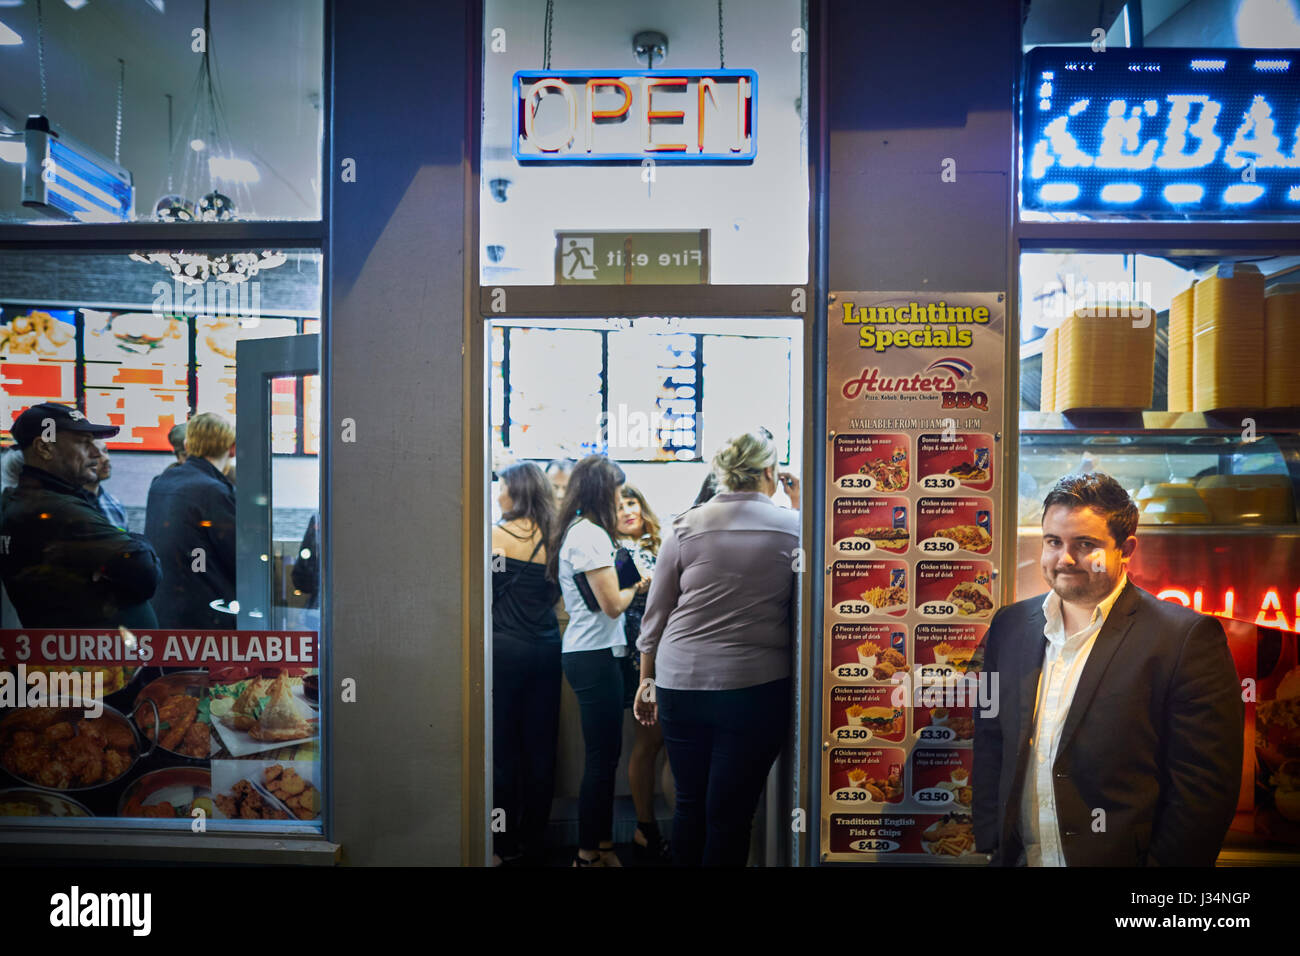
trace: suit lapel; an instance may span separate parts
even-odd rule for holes
[[[1134,617],[1139,605],[1139,596],[1136,588],[1130,580],[1117,600],[1096,638],[1081,675],[1060,738],[1057,753],[1064,753],[1071,739],[1099,686],[1106,669],[1134,622]]]
[[[1046,647],[1044,631],[1046,620],[1042,608],[1038,605],[1030,615],[1020,650],[1020,669],[1018,693],[1020,716],[1018,743],[1018,752],[1025,749],[1032,730],[1038,685]]]

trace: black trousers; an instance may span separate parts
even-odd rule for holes
[[[563,671],[578,700],[585,752],[585,761],[579,799],[579,848],[595,851],[601,841],[612,840],[615,776],[620,756],[622,739],[624,683],[622,660],[613,656],[609,649],[578,651],[561,654]]]
[[[560,642],[544,643],[493,633],[493,711],[494,809],[505,810],[505,831],[499,832],[494,824],[494,851],[502,857],[525,853],[531,856],[540,856],[553,797],[561,689]]]
[[[783,746],[790,719],[790,677],[735,690],[697,691],[657,688],[658,713],[675,781],[676,801],[671,842],[675,863],[686,866],[743,866],[747,863],[753,815],[770,769]]]

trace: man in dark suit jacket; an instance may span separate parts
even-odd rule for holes
[[[1237,805],[1242,766],[1244,708],[1239,684],[1222,626],[1216,619],[1160,599],[1128,582],[1125,567],[1136,547],[1137,509],[1122,487],[1109,476],[1094,473],[1063,477],[1044,500],[1042,570],[1051,592],[1004,608],[993,619],[983,645],[983,674],[997,674],[997,708],[977,712],[974,745],[974,826],[978,851],[990,853],[993,865],[1213,866]]]

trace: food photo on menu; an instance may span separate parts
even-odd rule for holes
[[[993,565],[986,561],[919,561],[916,566],[917,590],[917,610],[926,618],[939,618],[987,620],[991,618],[995,603],[991,588]]]
[[[994,435],[979,433],[932,434],[928,433],[917,436],[918,482],[922,491],[951,491],[963,487],[989,492],[993,484],[993,452],[996,446]]]
[[[975,554],[989,554],[993,545],[993,502],[990,498],[953,496],[955,497],[922,497],[917,502],[917,533],[918,549],[929,556],[962,551]]]
[[[213,729],[223,748],[214,755],[241,758],[315,742],[319,727],[315,669],[234,666],[213,670],[210,676],[209,707]]]
[[[863,554],[878,550],[899,554],[907,550],[909,544],[908,517],[911,509],[907,498],[892,497],[877,497],[836,498],[831,507],[833,535],[837,552],[847,555]]]
[[[873,616],[879,613],[898,617],[907,613],[909,599],[907,583],[908,566],[905,560],[882,559],[878,560],[843,560],[834,562],[832,569],[832,599],[837,613],[846,616]]]
[[[909,461],[910,442],[905,434],[851,434],[835,436],[833,446],[833,479],[845,490],[892,492],[908,490],[911,480]]]
[[[319,819],[324,804],[319,784],[319,763],[315,761],[215,760],[212,765],[212,783],[217,819],[244,820],[313,821]]]
[[[836,677],[841,680],[891,682],[896,674],[909,671],[906,654],[906,630],[904,625],[890,622],[840,622],[831,628],[831,666]]]

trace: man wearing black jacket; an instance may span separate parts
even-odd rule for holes
[[[157,550],[162,562],[163,579],[153,602],[161,627],[235,629],[236,616],[213,607],[213,602],[226,607],[235,597],[236,574],[235,519],[235,490],[223,472],[233,456],[235,432],[231,424],[214,413],[199,413],[187,423],[185,441],[187,457],[182,464],[169,468],[153,479],[148,493],[145,535]]]
[[[9,430],[25,457],[17,486],[4,491],[0,532],[0,576],[23,627],[157,627],[157,621],[149,602],[161,578],[158,557],[147,541],[111,524],[82,485],[96,479],[101,453],[94,440],[118,434],[118,427],[90,423],[78,409],[55,403],[40,403],[21,413]]]
[[[1041,568],[1051,592],[1006,607],[995,616],[985,637],[982,679],[997,675],[998,708],[977,712],[974,739],[974,827],[977,848],[1004,866],[1213,866],[1235,812],[1242,771],[1244,710],[1240,686],[1222,626],[1216,619],[1161,599],[1127,581],[1126,565],[1136,549],[1137,508],[1117,481],[1100,473],[1064,477],[1045,498]]]

